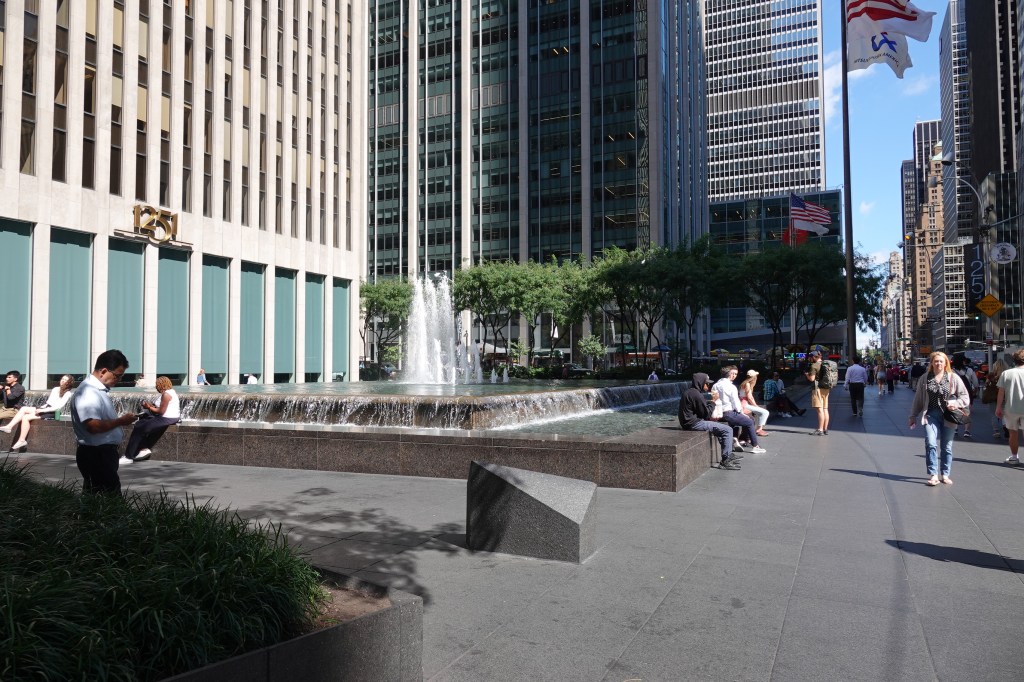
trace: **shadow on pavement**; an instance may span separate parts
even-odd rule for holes
[[[910,482],[923,484],[926,477],[916,476],[906,476],[882,472],[860,470],[842,469],[833,468],[831,471],[854,474],[873,477],[902,482]]]
[[[1019,561],[1007,558],[1002,555],[978,550],[944,546],[927,543],[921,543],[889,539],[886,543],[903,551],[938,561],[958,563],[979,567],[1012,572],[1016,572],[1013,565],[1021,565]]]

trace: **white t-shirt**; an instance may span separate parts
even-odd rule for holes
[[[169,389],[160,394],[154,404],[158,409],[161,405],[163,400],[169,400],[168,405],[166,410],[162,416],[169,419],[180,419],[181,414],[180,409],[180,402],[177,394],[173,389]]]
[[[723,411],[728,411],[732,410],[742,412],[743,408],[740,401],[737,387],[727,378],[722,378],[714,385],[713,389],[719,393]]]
[[[1015,367],[1001,372],[996,385],[1004,391],[1003,413],[1018,414],[1024,414],[1024,367]]]

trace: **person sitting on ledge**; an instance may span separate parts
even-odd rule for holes
[[[73,395],[74,378],[70,375],[63,375],[58,386],[53,388],[44,405],[38,407],[28,406],[22,407],[8,424],[0,429],[3,433],[12,433],[19,423],[21,423],[20,438],[10,449],[17,450],[27,446],[27,440],[32,420],[53,418],[56,412],[64,407]]]
[[[145,411],[142,417],[134,426],[123,456],[119,461],[121,465],[149,459],[153,447],[169,426],[176,424],[180,421],[180,402],[177,393],[173,390],[171,380],[165,376],[159,376],[156,381],[156,387],[160,395],[155,405],[144,399],[142,406]]]
[[[733,436],[732,429],[724,423],[711,421],[714,394],[708,394],[709,378],[706,373],[694,373],[691,387],[686,390],[681,397],[678,409],[678,420],[682,430],[711,432],[718,440],[722,450],[722,456],[719,468],[726,470],[737,470],[741,468],[737,461],[743,456],[733,453]]]

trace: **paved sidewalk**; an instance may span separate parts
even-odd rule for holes
[[[833,389],[831,435],[815,438],[813,410],[801,418],[772,422],[765,455],[746,454],[741,471],[711,470],[676,494],[599,489],[598,553],[580,566],[464,550],[465,484],[459,481],[151,462],[121,468],[123,483],[139,489],[186,493],[233,507],[247,517],[283,523],[316,563],[421,594],[424,599],[424,677],[431,680],[1024,680],[1024,469],[1001,466],[1008,448],[991,438],[986,406],[976,405],[976,440],[955,443],[954,486],[925,487],[922,431],[905,427],[912,392],[903,387],[880,399],[869,390],[863,419],[852,418],[847,393]],[[46,477],[78,476],[71,458],[32,454],[21,457]]]

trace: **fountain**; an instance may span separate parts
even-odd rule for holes
[[[449,280],[442,275],[432,279],[418,277],[414,282],[413,299],[408,324],[408,332],[405,340],[406,354],[403,383],[418,384],[456,384],[459,375],[468,376],[464,352],[457,352],[457,332]]]

